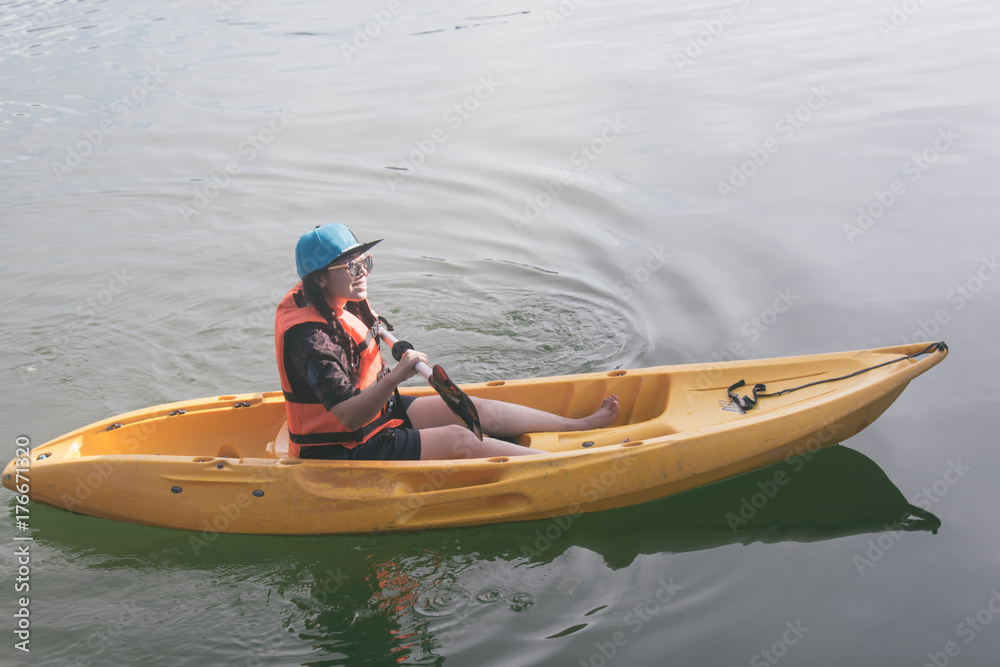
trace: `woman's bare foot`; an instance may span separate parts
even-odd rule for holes
[[[620,410],[619,400],[617,395],[611,395],[603,400],[600,407],[593,413],[586,417],[577,420],[577,426],[578,430],[588,430],[606,427],[614,423],[618,417]]]

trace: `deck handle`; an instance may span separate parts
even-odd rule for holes
[[[762,383],[755,383],[752,388],[752,396],[740,396],[734,393],[736,389],[746,386],[746,382],[742,379],[730,386],[726,392],[731,401],[739,410],[743,414],[756,407],[760,398],[778,396],[816,385],[847,379],[872,370],[892,364],[915,358],[934,351],[947,352],[949,346],[943,341],[938,341],[930,344],[921,351],[859,370],[843,376],[816,381],[796,387],[789,388],[774,392],[766,393],[766,385]]]

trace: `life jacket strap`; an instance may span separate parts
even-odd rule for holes
[[[354,431],[300,434],[289,431],[289,440],[301,446],[333,444],[349,445],[362,443],[373,435],[387,426],[393,426],[394,420],[397,424],[400,420],[392,418],[384,406],[379,416],[374,420]]]
[[[308,393],[304,392],[295,392],[283,391],[283,393],[285,400],[295,403],[310,404],[317,404],[322,402],[311,392]]]
[[[398,387],[394,388],[394,392],[393,417],[402,421],[401,428],[410,429],[414,428],[405,409]]]

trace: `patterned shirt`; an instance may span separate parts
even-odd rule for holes
[[[286,357],[291,365],[291,369],[299,375],[312,390],[327,410],[339,403],[355,396],[355,384],[351,382],[348,371],[349,364],[345,350],[332,340],[320,323],[308,322],[292,328],[286,335]]]

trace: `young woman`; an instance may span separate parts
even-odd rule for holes
[[[524,406],[472,397],[485,431],[493,437],[476,438],[455,416],[439,396],[403,397],[395,390],[400,383],[414,375],[416,362],[428,360],[423,353],[409,349],[391,371],[383,365],[379,349],[378,321],[367,300],[367,278],[374,264],[368,251],[382,239],[360,244],[348,227],[335,223],[321,226],[301,236],[296,248],[296,268],[301,280],[278,305],[275,329],[277,361],[287,407],[290,455],[305,458],[385,460],[447,459],[545,454],[498,438],[510,438],[529,432],[586,430],[610,425],[618,417],[619,407],[617,396],[606,398],[598,410],[586,417],[574,420]]]

